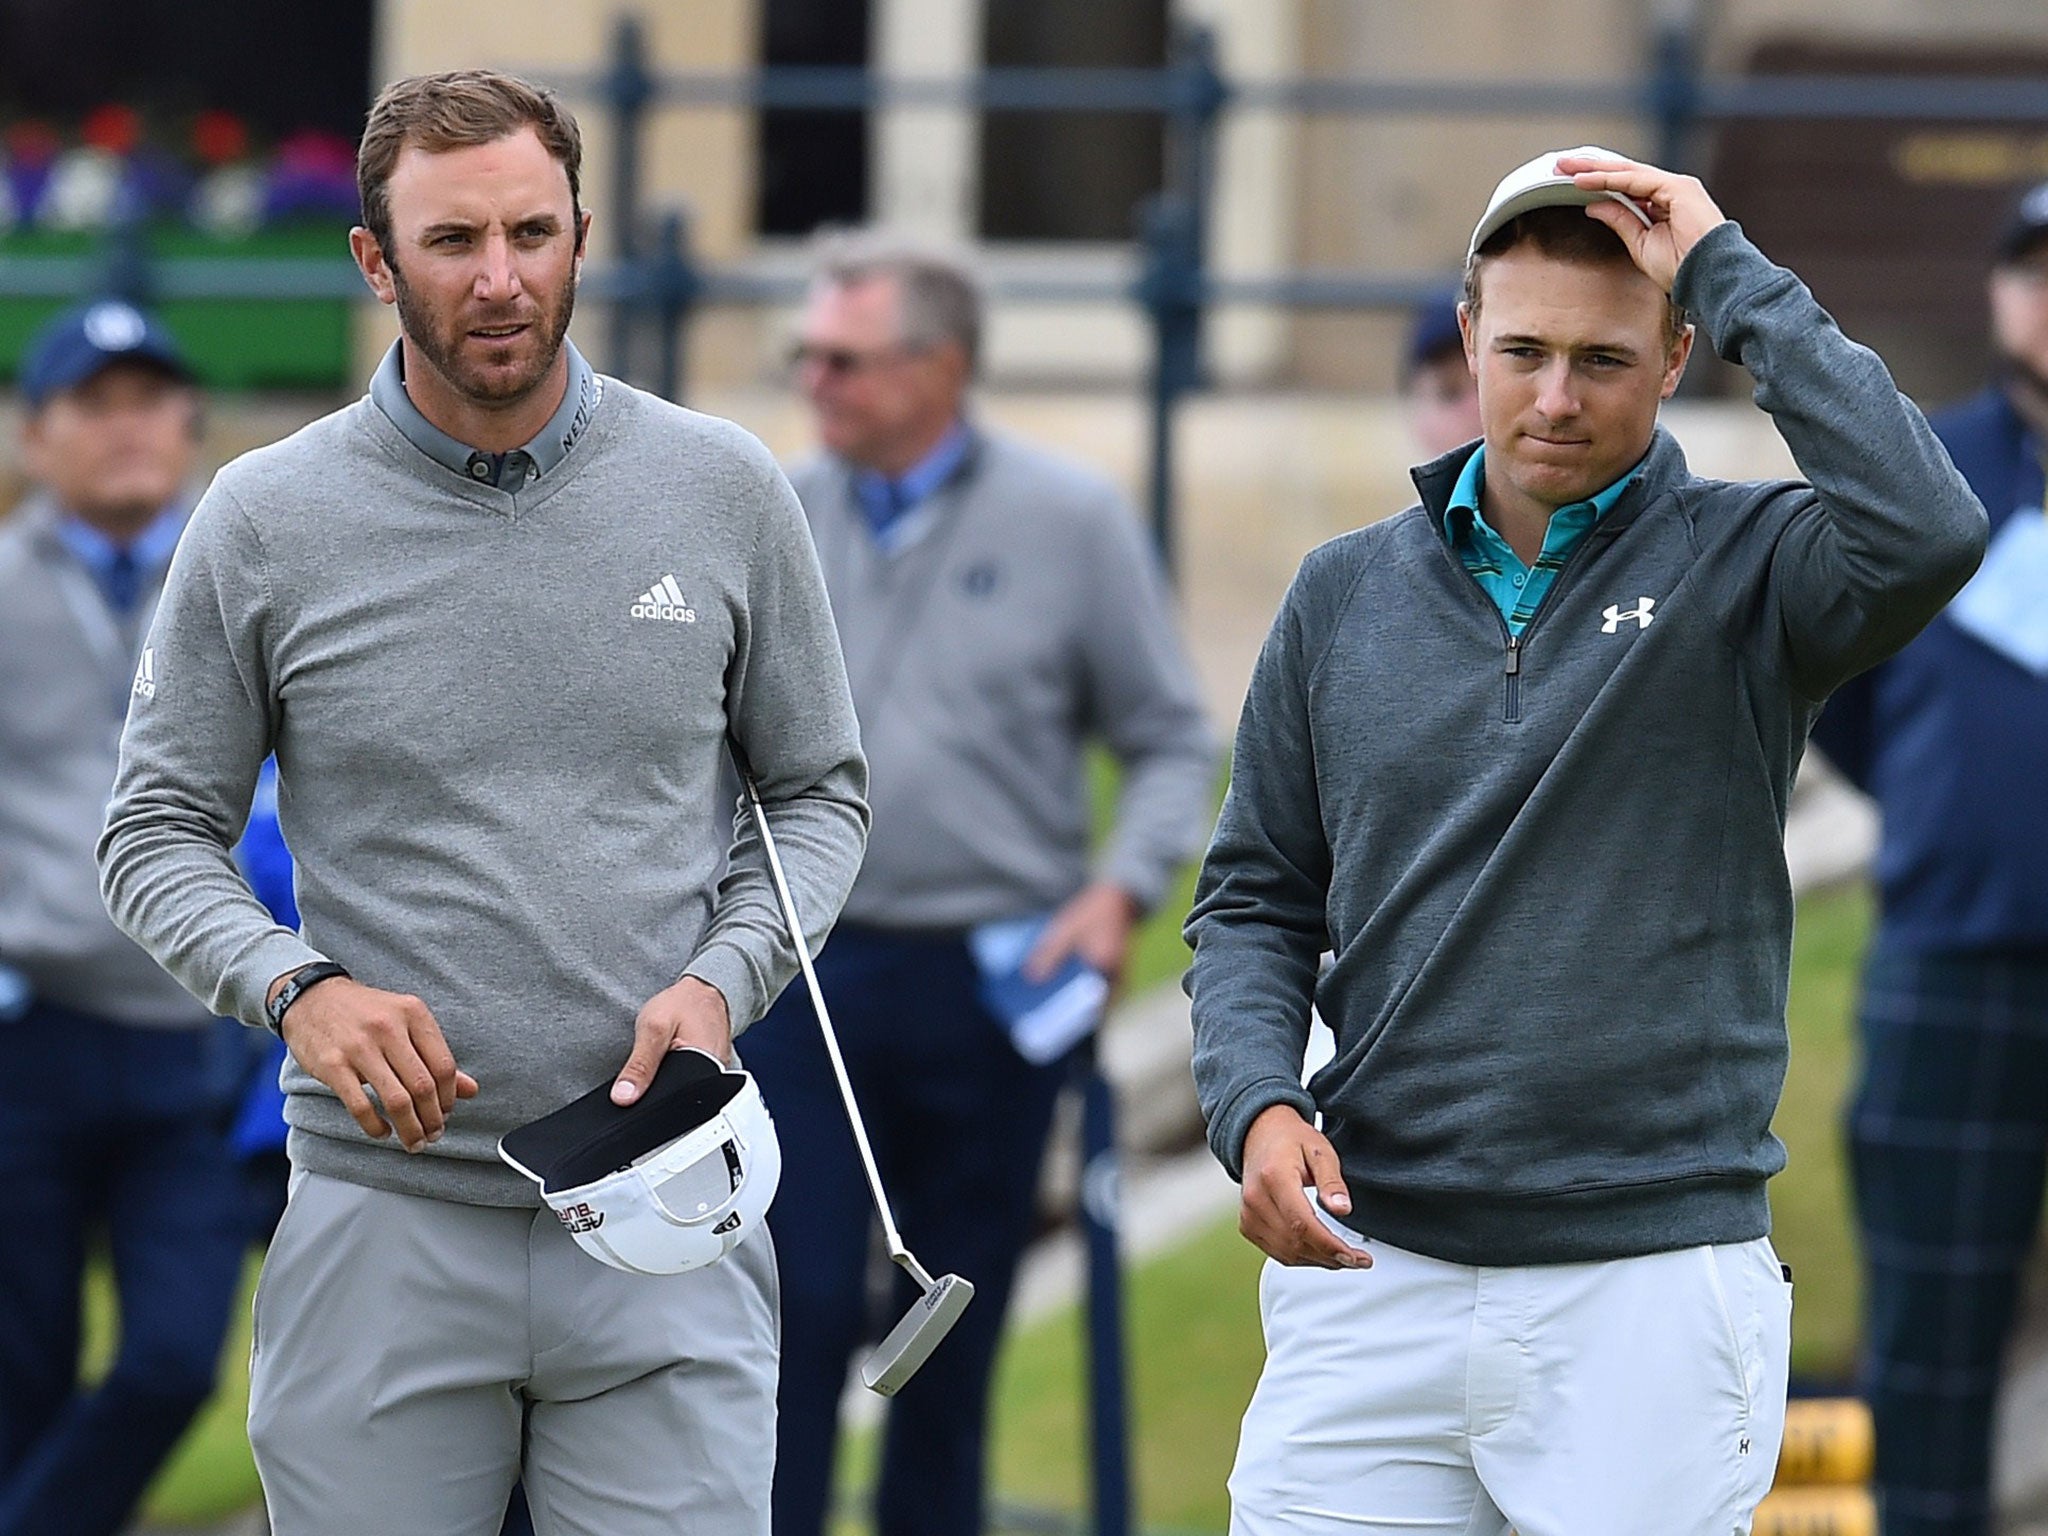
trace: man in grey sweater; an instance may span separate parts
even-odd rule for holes
[[[946,254],[870,234],[828,248],[805,313],[797,366],[826,452],[793,475],[824,566],[873,773],[874,836],[841,922],[818,966],[902,1228],[925,1262],[970,1278],[978,1294],[957,1328],[891,1407],[878,1489],[877,1531],[953,1536],[982,1529],[983,1443],[990,1376],[1015,1266],[1031,1230],[1038,1169],[1067,1059],[1123,964],[1135,918],[1157,902],[1209,829],[1214,753],[1157,564],[1123,498],[1099,475],[969,419],[965,406],[981,327],[972,275]],[[759,1030],[750,1059],[784,1130],[786,1166],[807,1197],[770,1218],[804,1243],[807,1264],[786,1276],[781,1431],[774,1504],[777,1536],[820,1536],[828,1507],[838,1405],[864,1321],[870,1225],[861,1173],[807,1000],[793,989]],[[1124,770],[1115,827],[1091,857],[1085,751],[1101,741]]]
[[[351,236],[360,267],[403,331],[367,398],[225,468],[195,513],[142,659],[100,856],[109,910],[186,987],[214,1008],[284,1035],[293,1187],[257,1300],[250,1432],[277,1536],[350,1531],[391,1499],[405,1530],[493,1533],[519,1475],[541,1532],[765,1531],[774,1441],[776,1262],[764,1237],[705,1268],[666,1278],[624,1274],[589,1259],[494,1150],[499,1135],[613,1078],[616,1102],[637,1098],[665,1050],[692,1044],[724,1057],[795,969],[762,854],[718,788],[730,737],[755,767],[811,942],[821,942],[852,880],[865,838],[864,762],[820,574],[795,498],[764,448],[741,431],[596,376],[564,339],[590,218],[578,208],[578,130],[553,96],[499,74],[464,72],[397,82],[373,106],[358,158],[365,224]],[[263,757],[278,757],[280,822],[297,860],[302,936],[274,926],[227,858]]]
[[[1783,1421],[1791,1289],[1769,1247],[1765,1182],[1784,1162],[1769,1125],[1782,1083],[1792,902],[1781,843],[1785,808],[1807,732],[1830,689],[1903,645],[1969,576],[1986,539],[1984,512],[1876,356],[1844,339],[1794,275],[1766,261],[1693,179],[1587,149],[1540,157],[1505,178],[1473,235],[1463,328],[1479,390],[1484,437],[1418,470],[1421,506],[1321,547],[1305,560],[1259,659],[1240,726],[1232,784],[1190,919],[1197,1080],[1215,1153],[1243,1181],[1242,1230],[1271,1258],[1260,1293],[1269,1350],[1231,1478],[1236,1533],[1428,1529],[1547,1536],[1704,1536],[1744,1530],[1771,1478]],[[1697,479],[1655,419],[1693,344],[1688,311],[1723,357],[1742,363],[1809,483],[1735,484]],[[1299,1078],[1313,1000],[1336,1034],[1335,1058],[1304,1089]]]

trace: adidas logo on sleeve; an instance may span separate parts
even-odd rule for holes
[[[697,612],[689,606],[672,573],[669,573],[632,603],[629,612],[631,618],[687,623],[696,623]]]
[[[153,700],[157,691],[153,648],[145,648],[142,652],[133,685],[133,693],[147,700]]]

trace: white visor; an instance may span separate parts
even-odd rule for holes
[[[508,1133],[498,1144],[502,1159],[540,1185],[541,1196],[580,1247],[611,1267],[644,1275],[669,1275],[701,1267],[722,1258],[762,1226],[780,1180],[781,1154],[771,1117],[750,1073],[723,1067],[704,1052],[688,1049],[668,1053],[642,1100],[626,1109],[609,1103],[609,1083],[547,1117]]]

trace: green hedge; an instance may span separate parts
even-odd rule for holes
[[[182,299],[152,306],[187,351],[204,384],[219,390],[338,388],[352,377],[352,305],[347,299]],[[222,240],[186,228],[167,228],[149,233],[147,251],[158,257],[244,257],[287,260],[329,266],[348,259],[347,225],[335,223],[288,224],[237,239]],[[0,297],[0,373],[16,378],[25,346],[40,324],[72,303],[65,299]],[[5,260],[10,257],[99,259],[105,252],[101,235],[17,230],[0,237],[0,290],[5,290]]]

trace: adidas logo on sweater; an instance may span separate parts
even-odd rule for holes
[[[687,623],[696,623],[697,612],[688,605],[672,572],[634,601],[629,610],[631,618]]]
[[[142,651],[133,686],[133,693],[145,699],[153,700],[157,691],[155,673],[153,648],[146,648]]]

